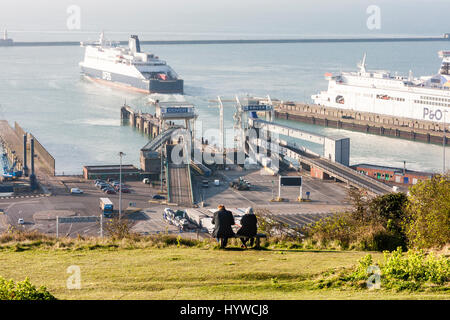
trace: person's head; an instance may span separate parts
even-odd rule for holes
[[[221,205],[218,205],[218,210],[225,210],[225,206],[223,204],[219,204]]]
[[[248,214],[254,214],[253,208],[251,207],[250,207],[246,209],[245,213]]]

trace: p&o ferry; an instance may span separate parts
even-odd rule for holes
[[[86,48],[84,61],[80,62],[80,66],[82,74],[91,79],[112,86],[119,87],[145,93],[179,94],[183,94],[184,81],[178,77],[177,73],[163,60],[151,53],[141,52],[140,42],[138,36],[132,35],[129,39],[128,47],[122,47],[116,42],[106,41],[102,32],[99,42],[87,43],[82,42],[81,46]]]
[[[450,51],[440,51],[439,55],[442,59],[442,64],[437,74],[415,78],[410,70],[408,77],[393,75],[387,71],[370,71],[366,69],[366,54],[358,66],[359,70],[355,72],[344,72],[334,75],[330,73],[325,73],[325,78],[329,81],[327,90],[311,97],[315,104],[324,106],[400,117],[446,123],[450,122],[450,97]]]

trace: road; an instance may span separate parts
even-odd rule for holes
[[[169,164],[169,181],[170,185],[169,187],[170,193],[169,198],[172,203],[187,205],[191,206],[193,202],[191,188],[189,167],[185,165],[179,165]]]
[[[0,209],[6,213],[0,217],[0,232],[6,230],[9,225],[27,230],[35,230],[54,235],[56,231],[56,216],[61,214],[81,216],[99,216],[101,212],[99,205],[99,197],[110,197],[117,211],[118,207],[119,195],[106,195],[94,186],[93,182],[78,178],[66,178],[53,178],[51,187],[53,195],[49,197],[32,198],[0,199]],[[131,193],[122,194],[123,209],[127,208],[131,201],[137,208],[148,209],[141,214],[134,214],[129,217],[133,224],[151,222],[146,231],[150,232],[163,231],[167,228],[163,223],[153,223],[160,220],[162,209],[160,205],[150,204],[149,200],[158,190],[139,181],[124,182],[130,187]],[[60,224],[60,235],[75,236],[78,234],[98,236],[100,229],[98,223]],[[85,193],[81,195],[70,195],[70,188],[81,188]],[[18,218],[24,219],[25,225],[18,225]]]

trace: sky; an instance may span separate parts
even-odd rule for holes
[[[439,35],[450,31],[450,20],[448,16],[450,9],[450,0],[298,0],[128,0],[124,1],[102,0],[1,0],[0,11],[0,29],[7,28],[12,32],[69,32],[76,33],[105,31],[116,32],[144,31],[162,34],[167,33],[178,34],[180,38],[195,34],[204,34],[243,35],[303,35],[307,36],[383,35]],[[70,30],[66,27],[69,16],[67,10],[72,4],[80,7],[80,29]],[[366,24],[370,16],[365,10],[374,5],[380,9],[379,28],[369,29]]]

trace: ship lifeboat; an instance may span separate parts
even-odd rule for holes
[[[391,98],[390,96],[386,95],[377,95],[377,98],[383,100],[390,100]]]
[[[339,95],[340,96],[337,96],[335,101],[337,102],[335,103],[344,104],[345,102],[345,100],[343,96]]]
[[[166,81],[167,79],[167,75],[163,73],[159,73],[161,74],[158,74],[157,78],[161,80]]]

